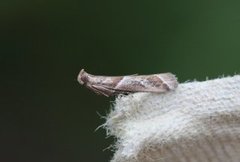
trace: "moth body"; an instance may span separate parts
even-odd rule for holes
[[[78,76],[78,80],[80,84],[84,85],[91,90],[98,94],[101,94],[107,96],[111,96],[119,94],[131,93],[138,92],[146,92],[161,93],[176,89],[178,85],[177,79],[176,78],[173,74],[169,73],[156,74],[150,75],[139,75],[117,76],[96,76],[89,74],[82,69],[79,74]]]

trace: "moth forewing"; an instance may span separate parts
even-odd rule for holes
[[[95,76],[87,73],[83,70],[81,70],[78,76],[78,79],[79,83],[84,85],[90,89],[98,94],[101,94],[106,96],[110,96],[120,94],[135,92],[150,92],[159,93],[166,92],[170,90],[174,90],[178,85],[177,79],[176,78],[173,74],[169,73],[156,74],[150,75],[139,75],[117,76]]]
[[[171,73],[165,73],[161,74],[157,74],[157,75],[163,82],[163,84],[167,85],[170,90],[173,90],[177,88],[178,84],[178,83],[177,79],[175,75]]]
[[[163,74],[144,75],[134,76],[126,76],[116,85],[115,89],[118,90],[132,92],[152,92],[159,93],[164,92],[175,89],[177,86],[177,82],[176,78],[173,74],[169,73],[165,73]]]

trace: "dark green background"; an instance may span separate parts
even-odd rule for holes
[[[204,0],[198,1],[186,0],[182,1],[176,0],[165,0],[151,1],[137,0],[133,1],[79,0],[35,0],[1,0],[0,5],[0,58],[1,72],[0,101],[1,106],[0,121],[0,161],[29,162],[77,162],[84,161],[93,162],[108,161],[112,155],[110,150],[102,151],[113,142],[112,138],[105,138],[105,131],[101,129],[95,132],[96,128],[104,122],[96,113],[106,115],[114,98],[107,98],[96,95],[78,84],[76,79],[81,67],[92,74],[117,75],[132,74],[136,73],[143,74],[166,72],[174,72],[182,83],[189,79],[205,80],[207,75],[210,78],[215,78],[223,74],[232,75],[240,72],[240,1],[235,0],[223,1]]]

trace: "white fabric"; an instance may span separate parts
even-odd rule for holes
[[[105,125],[107,130],[107,134],[117,137],[116,150],[112,162],[240,162],[240,75],[237,76],[199,82],[192,82],[180,84],[176,90],[162,94],[146,93],[137,93],[126,96],[119,96],[116,101],[112,110],[108,116]]]

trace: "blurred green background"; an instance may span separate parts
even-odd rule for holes
[[[102,151],[114,142],[114,138],[106,138],[104,129],[94,130],[105,121],[96,114],[106,115],[114,98],[108,98],[96,95],[87,89],[79,85],[76,79],[81,67],[90,73],[108,75],[145,74],[168,72],[176,74],[180,82],[196,79],[201,81],[207,78],[215,78],[223,74],[232,75],[240,72],[240,1],[213,1],[205,0],[199,1],[185,0],[181,1],[175,0],[169,1],[165,0],[151,1],[138,0],[132,1],[88,0],[48,0],[1,0],[0,25],[1,42],[0,46],[1,84],[0,102],[1,106],[0,121],[0,161],[28,162],[83,162],[109,161],[113,155],[110,150]]]

